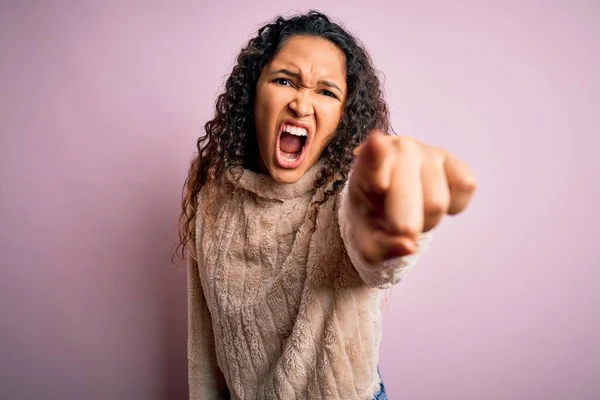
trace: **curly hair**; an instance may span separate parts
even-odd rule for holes
[[[259,153],[254,122],[254,100],[256,85],[262,69],[277,53],[290,37],[299,35],[323,38],[330,41],[343,51],[346,57],[347,97],[344,104],[343,114],[333,137],[322,154],[323,168],[315,181],[315,188],[323,188],[325,194],[319,203],[326,201],[328,197],[338,192],[347,179],[354,157],[351,151],[367,138],[369,133],[376,129],[386,132],[389,128],[389,114],[378,76],[369,55],[359,40],[324,14],[316,11],[287,18],[280,16],[260,28],[257,33],[239,53],[234,67],[226,82],[224,92],[217,97],[215,117],[205,124],[205,134],[197,140],[197,154],[193,159],[183,188],[182,209],[179,221],[179,244],[175,252],[181,248],[181,258],[188,242],[195,242],[195,222],[198,204],[197,195],[206,183],[220,178],[226,170],[236,167],[258,170]]]

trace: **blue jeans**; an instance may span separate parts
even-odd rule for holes
[[[380,387],[379,391],[375,394],[373,400],[388,400],[388,398],[385,391],[385,387],[378,366],[377,371],[378,369],[378,374],[380,378],[381,382],[380,383]]]

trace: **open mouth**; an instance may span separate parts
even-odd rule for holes
[[[308,132],[306,128],[297,126],[284,122],[277,140],[276,160],[280,167],[287,168],[297,168],[302,163],[307,146],[308,138]]]

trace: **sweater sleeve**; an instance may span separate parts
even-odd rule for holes
[[[340,232],[349,257],[355,268],[367,286],[383,289],[389,288],[401,281],[416,264],[420,255],[429,245],[431,238],[431,231],[422,234],[418,240],[416,250],[413,254],[388,260],[374,265],[369,263],[359,254],[353,229],[352,214],[348,191],[348,185],[346,185],[340,195],[338,213]]]
[[[189,254],[187,258],[188,296],[188,376],[189,400],[208,400],[229,398],[227,386],[223,375],[217,363],[213,328],[211,315],[207,306],[199,275],[198,264]]]

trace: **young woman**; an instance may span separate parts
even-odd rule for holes
[[[218,98],[215,117],[205,125],[206,134],[198,140],[198,155],[193,160],[185,186],[181,223],[181,244],[188,255],[189,336],[188,345],[190,399],[385,399],[384,385],[378,370],[378,353],[381,335],[380,290],[398,283],[412,266],[429,239],[429,231],[439,223],[443,215],[462,212],[474,192],[474,178],[466,166],[446,152],[409,138],[390,135],[388,113],[378,78],[367,52],[352,35],[321,13],[311,12],[290,18],[281,17],[262,27],[239,55],[223,92]]]

